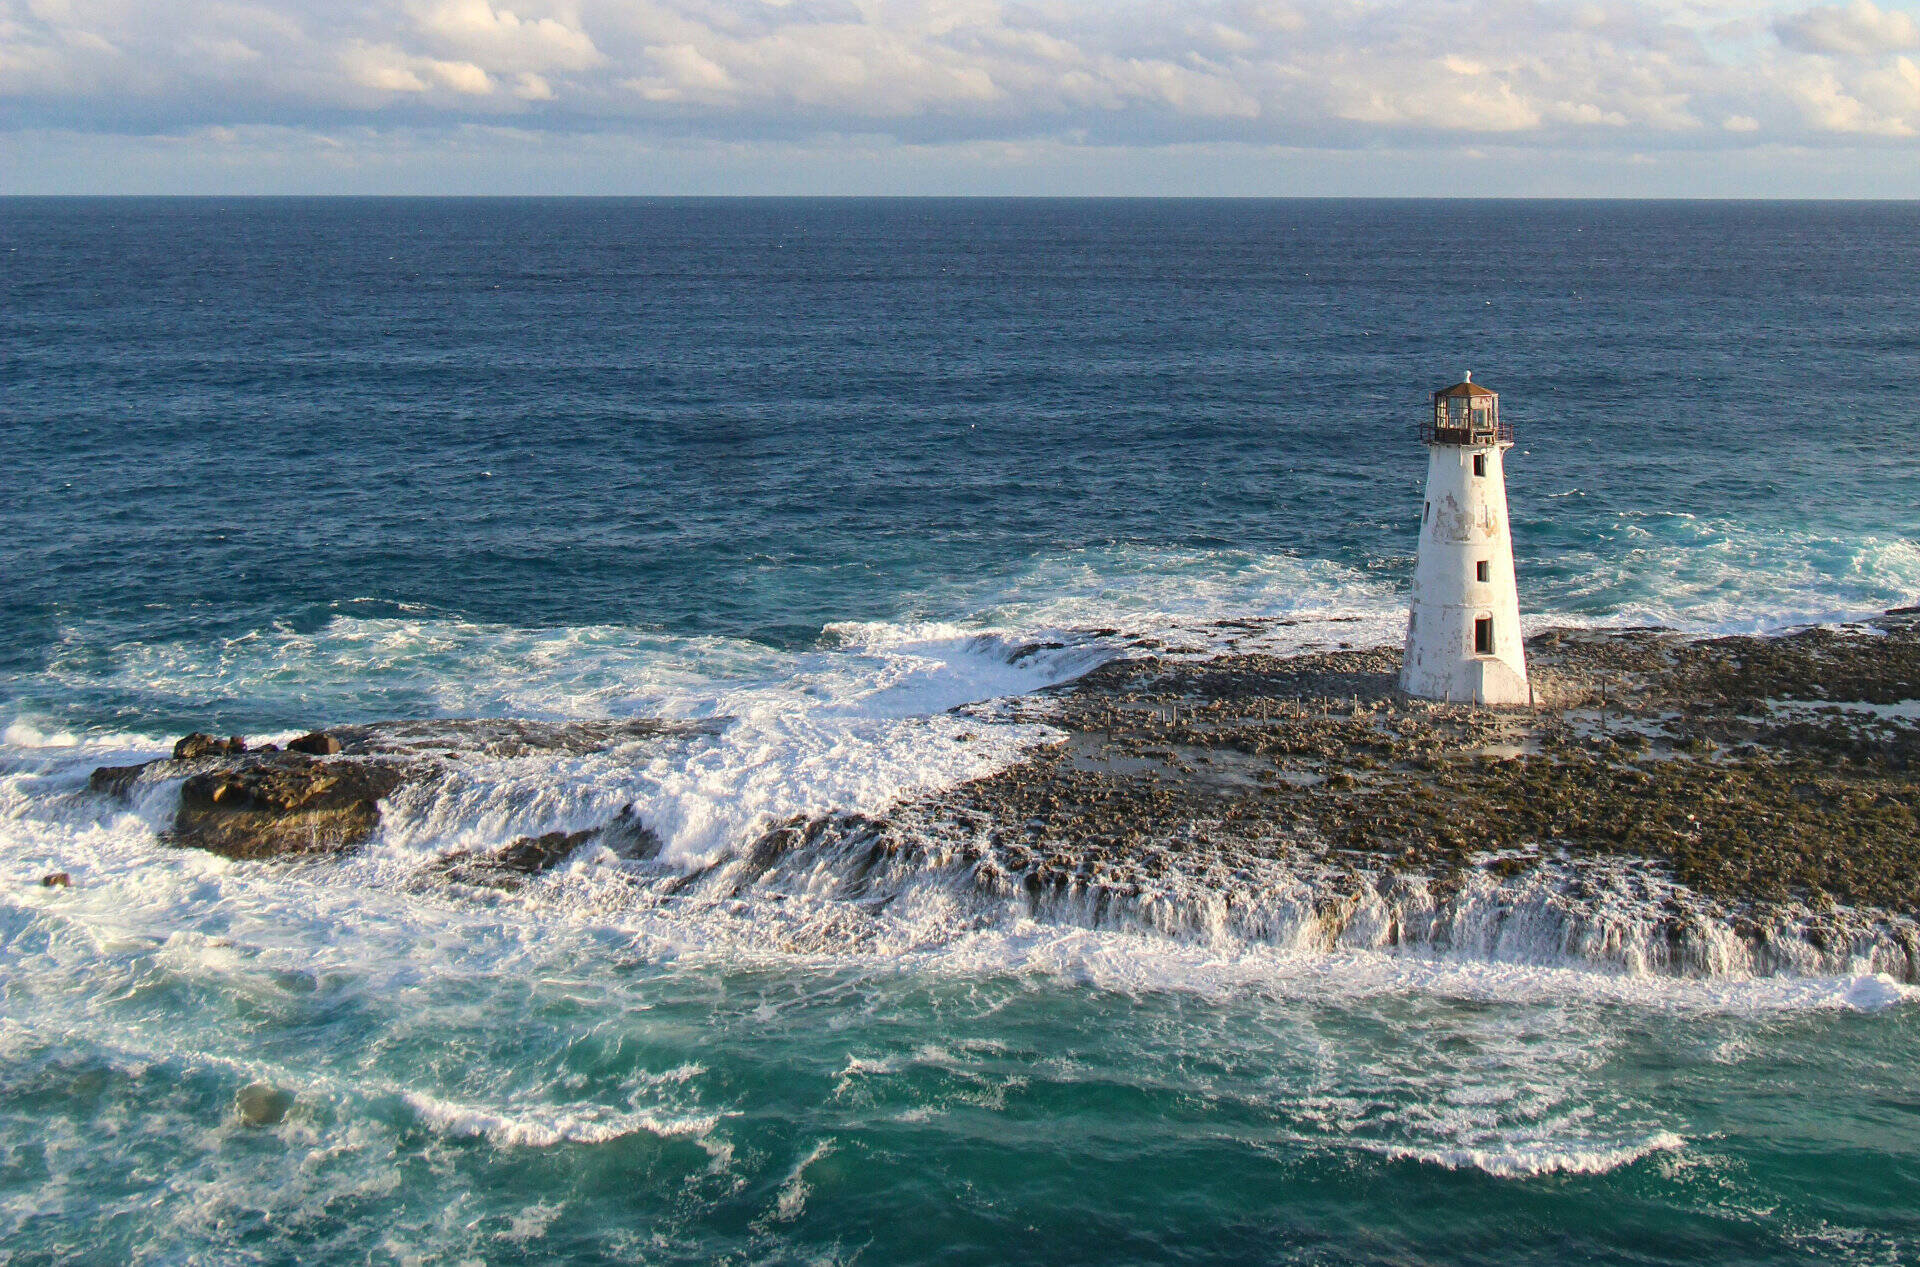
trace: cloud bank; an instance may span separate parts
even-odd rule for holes
[[[531,139],[568,152],[788,155],[946,151],[991,166],[994,156],[1151,154],[1239,150],[1404,156],[1500,154],[1501,161],[1571,166],[1585,153],[1606,165],[1691,154],[1706,162],[1842,148],[1894,178],[1912,174],[1920,125],[1920,24],[1908,10],[1867,0],[1809,7],[1670,0],[1029,0],[342,0],[330,4],[267,0],[0,0],[0,127],[21,154],[135,155],[137,137],[178,154],[312,150],[341,162],[424,147],[525,148]]]

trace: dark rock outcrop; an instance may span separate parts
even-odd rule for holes
[[[494,851],[464,850],[443,855],[429,869],[428,878],[455,884],[507,890],[516,889],[531,878],[554,868],[588,842],[599,842],[630,858],[651,858],[661,848],[659,838],[639,820],[630,804],[612,821],[599,827],[573,832],[554,832],[520,838]]]
[[[286,745],[286,751],[315,756],[329,756],[339,754],[344,748],[339,739],[323,731],[315,731],[289,741]]]
[[[275,753],[250,757],[191,775],[183,782],[170,843],[201,848],[238,860],[347,851],[367,841],[379,823],[378,803],[408,778],[408,767],[386,761],[322,761],[297,753]]]
[[[203,732],[195,732],[185,736],[176,743],[173,752],[173,760],[186,761],[208,756],[237,755],[246,752],[246,743],[242,737],[234,736],[223,740]]]
[[[599,828],[569,833],[553,832],[534,837],[521,837],[504,847],[491,852],[468,850],[455,852],[437,860],[431,870],[437,877],[452,883],[492,888],[515,889],[528,877],[546,871],[561,862],[575,850],[599,834]]]
[[[91,792],[124,800],[129,797],[132,788],[142,775],[156,766],[170,764],[166,762],[150,762],[128,766],[108,766],[96,767],[89,776],[88,788]]]

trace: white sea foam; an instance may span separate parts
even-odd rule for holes
[[[1522,560],[1522,601],[1533,611],[1574,613],[1582,622],[1625,625],[1660,624],[1698,633],[1755,633],[1802,625],[1843,623],[1920,601],[1920,542],[1869,535],[1851,538],[1664,511],[1621,512],[1612,531],[1592,543],[1562,543],[1542,565],[1552,574],[1530,585]]]
[[[1747,633],[1856,620],[1920,601],[1920,541],[1869,535],[1849,538],[1673,512],[1622,512],[1612,533],[1595,542],[1558,541],[1533,564],[1521,558],[1522,605],[1534,625],[1665,625],[1693,633]],[[974,612],[981,621],[1014,629],[1116,628],[1182,643],[1212,622],[1252,618],[1301,622],[1263,632],[1283,651],[1398,642],[1406,618],[1402,568],[1378,573],[1324,560],[1239,551],[1117,546],[1038,556],[1023,569],[944,589],[928,599]]]
[[[930,1130],[951,1111],[1002,1113],[1027,1080],[1071,1076],[1044,1063],[1033,1069],[994,1032],[993,982],[1015,982],[1014,998],[1038,989],[1126,996],[1150,1008],[1160,996],[1198,996],[1226,1006],[1167,1011],[1206,1032],[1151,1042],[1207,1042],[1213,1026],[1245,1018],[1261,1035],[1311,1034],[1318,1013],[1394,1018],[1409,998],[1435,1007],[1388,1047],[1263,1056],[1317,1071],[1311,1096],[1281,1086],[1256,1093],[1255,1108],[1296,1119],[1296,1139],[1509,1177],[1603,1171],[1679,1145],[1680,1129],[1647,1116],[1609,1088],[1596,1064],[1621,1028],[1824,1011],[1873,1012],[1914,1000],[1915,990],[1881,977],[1672,980],[1538,964],[1459,961],[1367,950],[1309,952],[1255,944],[1191,944],[1137,932],[1012,922],[967,930],[936,904],[900,900],[888,908],[925,925],[905,953],[864,956],[781,949],[781,929],[808,900],[596,905],[566,899],[596,890],[593,873],[567,877],[557,893],[494,906],[343,883],[322,873],[226,863],[187,851],[160,853],[124,818],[89,836],[89,870],[75,890],[46,892],[31,883],[38,859],[0,859],[0,942],[17,989],[0,1028],[0,1058],[20,1060],[49,1045],[111,1055],[120,1070],[218,1068],[232,1085],[265,1080],[329,1108],[321,1145],[380,1117],[389,1098],[431,1132],[501,1148],[593,1147],[636,1134],[692,1141],[729,1163],[728,1102],[702,1104],[713,1092],[697,1060],[626,1074],[619,1107],[570,1096],[559,1083],[522,1093],[504,1089],[512,1069],[461,1062],[490,1087],[480,1092],[356,1071],[350,1051],[288,1066],[262,1061],[223,1005],[181,1012],[157,1028],[126,1004],[183,985],[265,1016],[324,980],[349,997],[415,1000],[397,1019],[412,1029],[475,1032],[518,1025],[526,984],[600,1019],[645,1006],[674,979],[718,1007],[753,1010],[755,1034],[815,1031],[831,1016],[860,1026],[863,1011],[947,982],[990,997],[968,1006],[964,1022],[900,1033],[890,1021],[837,1058],[829,1095],[845,1108],[873,1102],[890,1120]],[[808,1156],[782,1180],[772,1211],[803,1209],[813,1187]],[[900,1101],[932,1077],[931,1099]],[[627,976],[647,964],[653,986]],[[875,1036],[904,1046],[876,1050]]]
[[[417,1092],[406,1092],[403,1098],[426,1125],[456,1137],[483,1137],[500,1146],[543,1148],[562,1143],[601,1143],[642,1132],[665,1138],[705,1135],[717,1125],[719,1116],[663,1117],[654,1113],[601,1110],[586,1106],[570,1109],[528,1105],[514,1109],[466,1104]]]
[[[471,759],[430,795],[397,800],[378,848],[404,856],[504,842],[516,834],[598,826],[629,803],[664,840],[668,856],[691,864],[717,856],[776,818],[839,809],[877,811],[901,796],[989,773],[1047,736],[1038,727],[990,726],[945,715],[955,705],[1039,688],[1075,675],[1115,652],[1095,641],[1032,648],[990,630],[941,625],[836,625],[819,649],[789,653],[738,640],[664,637],[605,627],[533,632],[463,622],[340,617],[313,634],[280,629],[223,644],[208,657],[184,645],[127,649],[114,682],[165,709],[183,709],[186,700],[225,696],[291,712],[312,697],[339,694],[326,721],[379,715],[391,700],[411,698],[427,715],[503,715],[554,718],[638,716],[717,720],[720,726],[685,742],[635,746],[587,758],[549,755],[507,760]],[[73,736],[16,718],[6,744],[15,766],[68,787],[78,786],[93,765],[165,755],[165,742],[149,736]]]
[[[1603,1174],[1657,1153],[1681,1151],[1687,1144],[1678,1134],[1662,1131],[1640,1140],[1624,1144],[1593,1143],[1587,1148],[1560,1143],[1483,1148],[1423,1148],[1405,1145],[1357,1143],[1358,1147],[1398,1160],[1415,1160],[1454,1169],[1474,1169],[1501,1178],[1528,1178],[1550,1174]]]
[[[778,1221],[790,1221],[800,1216],[812,1190],[805,1178],[806,1169],[834,1151],[835,1142],[831,1137],[816,1142],[812,1149],[795,1164],[777,1194],[771,1217]]]
[[[173,740],[157,734],[104,731],[79,731],[62,727],[48,718],[30,715],[14,716],[0,732],[0,751],[13,756],[45,760],[79,755],[103,759],[120,753],[142,758],[170,745]]]
[[[1602,971],[1579,963],[1517,963],[1369,950],[1307,950],[1256,944],[1201,946],[1169,941],[1148,934],[1028,924],[977,932],[902,957],[917,970],[958,974],[1037,973],[1122,993],[1188,992],[1222,1000],[1243,992],[1333,1002],[1405,995],[1429,995],[1482,1003],[1545,1004],[1580,998],[1593,1003],[1694,1013],[1739,1015],[1832,1010],[1874,1011],[1920,1000],[1920,990],[1882,974],[1732,979],[1662,977]]]
[[[711,683],[705,695],[658,700],[657,715],[725,719],[720,729],[677,740],[636,743],[601,754],[465,759],[447,779],[426,790],[395,798],[382,847],[416,854],[504,841],[517,834],[600,826],[629,804],[663,841],[665,858],[691,866],[713,860],[779,818],[839,810],[876,812],[906,796],[988,774],[1050,735],[1043,727],[984,724],[944,712],[960,703],[1029,691],[1073,675],[1112,652],[1089,644],[1026,653],[992,637],[943,629],[907,631],[839,630],[844,648],[795,656],[784,678]]]
[[[1047,631],[1112,628],[1155,644],[1198,650],[1245,642],[1243,649],[1287,653],[1396,642],[1404,629],[1405,600],[1398,584],[1332,561],[1229,550],[1185,550],[1138,547],[1108,547],[1041,556],[1014,574],[983,578],[941,598],[976,613],[979,621],[1010,630]],[[1258,630],[1213,628],[1216,621],[1265,621]]]

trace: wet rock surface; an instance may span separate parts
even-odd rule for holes
[[[378,803],[393,792],[410,773],[403,764],[385,761],[320,761],[296,752],[257,755],[189,775],[182,783],[170,843],[201,848],[237,859],[343,852],[366,842],[379,823]]]
[[[620,857],[642,862],[659,853],[660,839],[641,822],[630,805],[608,825],[582,830],[521,837],[496,850],[461,850],[443,856],[432,865],[418,883],[438,882],[511,891],[522,886],[526,881],[567,861],[576,851],[591,843],[611,849]]]

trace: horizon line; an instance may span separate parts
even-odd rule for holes
[[[719,201],[876,201],[1085,202],[1260,202],[1657,203],[1826,204],[1870,205],[1920,203],[1920,195],[1865,197],[1790,195],[1765,197],[1709,194],[1633,195],[1583,194],[1176,194],[1089,193],[1075,194],[927,193],[900,194],[870,193],[496,193],[345,192],[337,191],[291,192],[0,192],[0,201],[145,199],[181,201],[226,199],[307,200],[635,201],[640,200]]]

